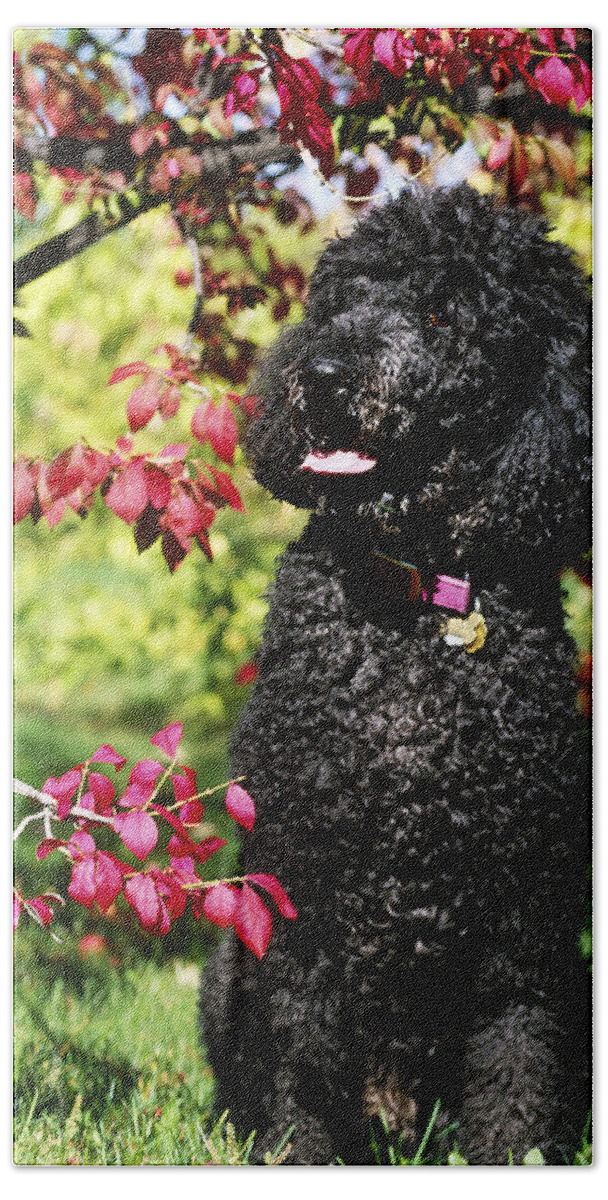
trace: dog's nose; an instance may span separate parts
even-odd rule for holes
[[[318,402],[325,402],[331,397],[334,401],[343,402],[348,398],[348,373],[347,364],[342,360],[338,358],[318,356],[311,359],[306,363],[304,372],[313,403],[315,395]]]

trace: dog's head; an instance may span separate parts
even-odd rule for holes
[[[358,516],[438,559],[467,563],[516,545],[520,555],[554,546],[556,562],[584,549],[588,481],[589,303],[584,282],[565,246],[547,239],[547,225],[520,211],[495,210],[490,200],[465,187],[451,192],[408,192],[362,221],[349,238],[336,240],[326,248],[312,277],[307,313],[300,325],[284,330],[263,366],[255,387],[263,404],[248,436],[248,450],[256,478],[277,497],[301,506]]]

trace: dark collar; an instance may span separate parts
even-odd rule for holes
[[[471,588],[468,575],[461,579],[445,574],[437,574],[425,579],[418,568],[407,562],[387,555],[377,550],[372,550],[368,556],[370,579],[390,593],[393,598],[407,601],[427,603],[456,612],[465,613],[469,607]]]

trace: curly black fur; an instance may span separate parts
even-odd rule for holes
[[[370,1162],[370,1123],[381,1109],[406,1146],[414,1146],[438,1097],[445,1119],[460,1121],[456,1141],[472,1163],[503,1163],[536,1144],[553,1163],[579,1139],[588,1106],[589,1010],[586,969],[576,945],[585,917],[589,840],[587,743],[575,711],[572,644],[563,631],[558,571],[577,562],[589,539],[589,312],[586,288],[565,247],[549,239],[543,222],[493,205],[466,187],[450,193],[407,193],[362,221],[350,238],[330,243],[314,272],[306,318],[281,336],[257,380],[263,408],[251,427],[248,448],[255,475],[275,496],[315,511],[300,542],[289,547],[278,570],[259,660],[259,677],[233,740],[233,771],[247,776],[259,816],[244,848],[245,869],[277,873],[300,913],[296,923],[279,921],[262,963],[229,937],[208,969],[203,990],[203,1021],[220,1104],[243,1130],[258,1129],[258,1149],[273,1148],[293,1123],[292,1163]],[[485,646],[472,654],[443,640],[441,608],[407,601],[375,572],[376,551],[416,564],[424,576],[469,574],[489,630]],[[378,464],[360,475],[328,477],[300,468],[308,451],[359,450]]]

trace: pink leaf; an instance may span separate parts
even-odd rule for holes
[[[562,60],[555,55],[540,63],[535,72],[534,78],[541,92],[548,104],[554,103],[562,106],[567,104],[574,94],[574,78],[571,68]]]
[[[174,787],[175,798],[178,803],[191,799],[197,792],[196,772],[193,768],[183,767],[180,773],[171,776]]]
[[[158,831],[156,823],[149,813],[139,810],[123,814],[117,814],[114,819],[114,827],[119,834],[125,846],[135,854],[142,862],[154,847],[158,839]]]
[[[113,855],[98,850],[95,859],[95,888],[97,902],[103,913],[107,912],[121,891],[123,882],[123,875],[120,865]]]
[[[161,935],[167,932],[170,926],[170,919],[166,907],[158,893],[154,880],[149,874],[140,873],[127,880],[124,890],[125,899],[136,913],[143,928],[157,935]]]
[[[141,786],[148,785],[154,783],[159,775],[163,770],[162,764],[155,760],[144,759],[137,762],[132,769],[129,776],[129,782]]]
[[[148,497],[154,508],[161,510],[166,507],[171,497],[172,486],[171,481],[165,472],[155,467],[147,467],[145,471],[145,479]]]
[[[17,928],[19,917],[23,909],[23,903],[21,897],[15,893],[13,895],[13,931]]]
[[[59,819],[64,819],[70,811],[72,799],[76,793],[81,780],[82,772],[81,768],[74,768],[57,779],[52,777],[46,780],[42,788],[42,792],[54,797],[57,801],[57,815]]]
[[[88,778],[88,787],[93,796],[95,803],[95,812],[104,813],[111,809],[115,793],[115,789],[111,780],[101,773],[91,772]]]
[[[254,802],[247,792],[243,788],[236,784],[230,784],[227,791],[225,802],[227,811],[232,818],[248,830],[252,830],[255,820],[255,807]]]
[[[145,474],[142,463],[138,461],[131,461],[115,478],[104,498],[107,506],[118,516],[128,524],[132,524],[142,513],[148,502],[148,497]]]
[[[556,50],[555,39],[553,29],[549,28],[538,28],[537,30],[540,42],[554,52]]]
[[[150,743],[164,751],[170,759],[174,759],[183,735],[183,725],[179,722],[175,722],[165,727],[150,738]]]
[[[487,156],[486,163],[489,170],[496,170],[502,166],[507,160],[511,152],[512,140],[511,133],[506,136],[493,142]]]
[[[144,784],[129,784],[118,802],[119,807],[134,808],[142,808],[147,804],[151,797],[154,790],[154,782]]]
[[[82,860],[74,863],[71,880],[68,889],[70,896],[79,903],[88,908],[93,906],[95,899],[95,862],[92,854]]]
[[[98,748],[94,754],[90,757],[90,762],[106,762],[114,765],[116,771],[122,770],[126,763],[126,758],[120,755],[108,744],[104,744]]]
[[[257,894],[245,882],[242,888],[239,902],[234,917],[233,923],[236,932],[241,941],[260,959],[265,955],[272,931],[272,918],[270,912]]]
[[[94,839],[88,832],[77,830],[72,835],[67,845],[72,857],[77,861],[94,854],[96,848]]]
[[[247,879],[257,884],[265,889],[273,898],[282,916],[288,919],[294,920],[297,916],[297,911],[291,903],[284,889],[277,879],[273,876],[261,873],[247,875]]]
[[[134,362],[122,366],[115,369],[108,381],[108,385],[115,384],[135,375],[142,374],[147,374],[150,370],[149,365],[143,362]]]
[[[35,491],[28,465],[24,459],[20,459],[14,464],[13,487],[13,503],[14,523],[18,522],[25,517],[30,510],[35,498]]]
[[[190,448],[188,443],[184,443],[182,444],[170,444],[164,447],[160,452],[159,457],[173,458],[182,461]]]
[[[160,377],[157,372],[150,371],[139,386],[131,394],[127,402],[126,411],[131,432],[135,432],[148,424],[158,408],[160,398],[159,391]]]
[[[208,920],[221,928],[227,928],[233,924],[235,915],[240,899],[240,892],[235,886],[219,883],[207,891],[203,904],[203,911]]]

